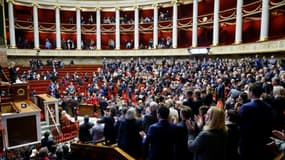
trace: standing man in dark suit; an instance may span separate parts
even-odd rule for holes
[[[150,126],[146,135],[145,136],[144,132],[140,132],[143,137],[144,137],[143,144],[145,147],[147,152],[147,159],[150,160],[157,160],[161,159],[166,160],[171,160],[175,159],[175,153],[176,133],[176,127],[168,121],[169,115],[169,108],[165,107],[166,106],[161,105],[158,110],[157,114],[159,121],[155,123]]]
[[[151,125],[157,122],[158,121],[157,118],[157,114],[158,104],[156,102],[152,101],[151,103],[150,101],[149,107],[150,113],[148,113],[144,116],[142,124],[143,130],[145,132],[147,132],[150,125]]]
[[[257,83],[253,83],[249,85],[249,97],[251,101],[242,105],[239,114],[240,140],[240,144],[239,148],[240,152],[241,160],[251,160],[255,159],[262,160],[268,160],[273,158],[270,155],[270,151],[266,148],[266,144],[270,141],[269,137],[271,136],[272,126],[273,115],[272,113],[271,106],[260,100],[260,97],[263,92],[262,86]]]
[[[18,77],[18,72],[19,68],[17,67],[15,67],[15,63],[13,62],[11,62],[9,66],[9,72],[12,85],[14,83],[15,83]]]
[[[181,120],[177,125],[177,134],[176,153],[176,159],[179,160],[191,160],[193,156],[193,155],[188,149],[188,136],[194,136],[194,129],[188,129],[187,126],[186,121],[187,121],[191,122],[189,123],[194,125],[195,122],[190,120],[191,118],[192,112],[191,108],[185,106],[180,110],[180,114]]]
[[[91,132],[91,128],[92,128],[94,124],[90,122],[89,121],[89,116],[86,115],[84,118],[84,123],[80,125],[79,130],[79,139],[82,143],[91,142],[92,140]]]
[[[76,121],[77,119],[77,113],[78,101],[74,98],[76,97],[72,96],[71,103],[73,117],[74,117]]]
[[[217,86],[215,91],[216,93],[215,92],[216,98],[216,102],[219,103],[221,103],[219,104],[223,106],[221,106],[217,106],[221,108],[222,107],[223,107],[224,103],[225,93],[224,94],[225,90],[225,86],[222,79],[220,78],[218,79],[217,80]]]

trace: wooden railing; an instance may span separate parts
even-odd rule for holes
[[[102,160],[134,160],[136,159],[129,155],[117,146],[105,146],[93,144],[86,144],[76,143],[72,143],[71,146],[72,157],[75,159],[83,159]]]

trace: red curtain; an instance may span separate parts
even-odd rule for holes
[[[101,19],[102,21],[104,17],[110,17],[108,18],[115,17],[115,12],[114,11],[112,12],[103,11],[105,12],[101,12]]]
[[[211,27],[199,27],[197,32],[198,38],[198,46],[208,46],[212,44],[213,32],[213,28]]]
[[[185,30],[179,29],[178,32],[178,47],[187,47],[191,46],[192,42],[192,30]]]
[[[171,19],[172,19],[173,11],[173,7],[167,7],[163,8],[159,8],[158,17],[160,13],[160,12],[165,13],[168,11],[170,18]]]
[[[61,39],[64,40],[70,39],[74,41],[72,42],[76,42],[76,33],[71,33],[61,32]]]
[[[40,9],[42,8],[38,9],[38,16],[39,22],[54,23],[55,23],[55,10],[47,9]]]
[[[140,40],[139,40],[141,45],[142,43],[144,46],[148,46],[148,43],[150,39],[153,39],[153,33],[151,32],[142,32],[144,33],[140,32],[139,34]]]
[[[127,17],[129,18],[127,19],[132,19],[134,22],[134,11],[121,11],[120,13],[120,17],[128,16]]]
[[[218,44],[223,45],[229,45],[234,43],[235,37],[235,29],[236,25],[233,23],[227,24],[229,23],[222,23],[221,25],[220,23],[219,37],[220,37],[219,39],[220,43]]]
[[[153,17],[153,9],[150,9],[146,10],[140,10],[139,16],[144,18],[148,16],[151,17]]]
[[[25,47],[29,48],[33,48],[34,34],[32,31],[26,31],[17,29],[15,30],[16,42],[16,46],[19,48],[24,48],[24,41],[27,41],[27,45]],[[8,38],[7,41],[9,40]]]
[[[214,0],[205,0],[201,2],[199,2],[198,7],[199,5],[198,10],[198,15],[211,14],[213,14],[214,10]],[[192,12],[192,8],[190,11]]]
[[[89,19],[91,16],[92,14],[93,20],[93,24],[96,24],[96,12],[95,9],[92,13],[92,11],[86,12],[81,12],[81,18],[82,16],[85,22],[85,24],[90,24]]]
[[[256,19],[258,20],[249,20],[244,22],[243,25],[243,33],[242,38],[243,36],[243,41],[244,43],[251,42],[255,42],[259,40],[260,28],[260,19]]]
[[[166,39],[168,37],[172,38],[172,30],[161,30],[163,31],[159,31],[158,34],[158,38],[162,38]]]
[[[227,10],[227,9],[236,8],[237,2],[237,0],[220,0],[220,11]]]
[[[178,17],[181,18],[185,18],[192,17],[193,13],[193,7],[192,2],[191,4],[183,5],[179,5],[178,8]]]
[[[121,42],[120,47],[121,49],[125,49],[126,47],[126,42],[131,41],[133,42],[132,45],[134,45],[134,37],[134,33],[130,32],[128,33],[121,33],[120,38],[120,44]]]
[[[96,41],[96,33],[85,33],[81,35],[83,40],[85,40],[89,45],[92,39],[95,43]]]
[[[15,19],[20,20],[27,21],[31,21],[32,19],[33,12],[32,7],[23,6],[19,5],[14,5],[14,13]]]
[[[279,15],[278,16],[278,12],[277,15],[274,16],[274,15],[271,16],[269,30],[269,36],[271,39],[275,39],[284,37],[285,36],[285,32],[284,28],[285,24],[285,15],[283,13]]]
[[[60,17],[61,23],[69,23],[69,19],[72,19],[74,25],[76,22],[76,12],[74,11],[66,11],[62,10],[64,11],[60,11],[60,15],[61,19]]]
[[[105,33],[101,35],[101,48],[104,49],[110,49],[108,43],[110,39],[113,39],[115,42],[115,33]]]

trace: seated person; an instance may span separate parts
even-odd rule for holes
[[[74,123],[74,122],[69,114],[65,112],[67,111],[63,110],[61,113],[60,124],[61,122],[61,127],[69,125],[72,123]]]
[[[74,87],[73,82],[70,82],[70,86],[69,84],[65,91],[66,94],[69,95],[73,95],[75,92],[75,85]]]

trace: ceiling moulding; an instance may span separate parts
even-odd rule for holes
[[[94,8],[99,7],[103,9],[106,8],[120,7],[121,8],[128,8],[136,6],[141,6],[142,9],[145,9],[144,6],[148,9],[152,4],[157,3],[162,4],[161,7],[170,7],[168,6],[173,0],[123,0],[96,0],[98,1],[90,0],[15,0],[15,3],[18,4],[26,5],[34,3],[38,3],[41,7],[45,8],[46,7],[51,8],[57,5],[61,6],[62,9],[76,7],[76,6],[80,6],[82,8]],[[177,0],[178,3],[187,4],[192,3],[192,0]]]

